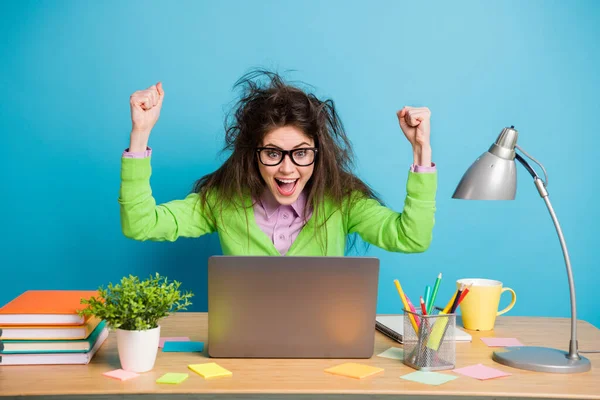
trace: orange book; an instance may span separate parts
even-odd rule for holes
[[[0,309],[0,325],[83,325],[89,318],[77,315],[77,311],[88,306],[80,303],[82,298],[98,297],[98,291],[56,290],[30,290],[23,293],[8,303]]]

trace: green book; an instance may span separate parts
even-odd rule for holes
[[[4,340],[0,341],[0,354],[10,354],[53,353],[84,353],[89,352],[102,332],[106,327],[106,321],[101,321],[86,339],[76,340]]]

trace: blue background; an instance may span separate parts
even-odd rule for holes
[[[456,278],[479,277],[498,279],[518,292],[516,307],[507,315],[569,316],[568,286],[560,246],[548,212],[526,171],[519,166],[516,202],[471,202],[450,199],[455,187],[467,167],[491,145],[503,127],[514,124],[520,133],[519,144],[544,164],[549,174],[549,192],[569,246],[577,288],[579,317],[600,327],[598,304],[598,173],[597,158],[600,105],[600,7],[597,1],[559,1],[389,1],[367,2],[331,1],[180,1],[171,3],[150,1],[3,1],[0,6],[0,107],[2,208],[0,305],[28,289],[92,289],[132,273],[144,276],[157,271],[179,281],[195,293],[193,311],[206,311],[206,257],[221,253],[216,235],[167,243],[136,242],[126,239],[120,231],[118,199],[121,151],[127,146],[130,123],[128,95],[162,80],[166,93],[163,111],[149,143],[154,148],[152,187],[158,203],[186,196],[197,178],[217,168],[223,160],[223,116],[237,98],[231,85],[253,66],[280,70],[287,78],[311,84],[318,95],[334,98],[356,152],[357,174],[371,184],[391,207],[401,210],[412,152],[398,125],[395,112],[406,104],[431,108],[433,157],[440,171],[434,242],[425,254],[390,254],[373,247],[367,253],[381,258],[379,313],[399,313],[401,306],[392,281],[399,278],[409,296],[417,299],[441,271],[445,275],[439,294],[442,303],[452,294]]]

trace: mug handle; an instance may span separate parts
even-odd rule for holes
[[[512,295],[512,299],[511,302],[506,308],[502,310],[497,312],[497,316],[499,316],[507,312],[512,309],[515,304],[516,300],[516,294],[514,290],[510,288],[503,288],[501,292],[501,294],[505,292],[506,291],[510,291]]]

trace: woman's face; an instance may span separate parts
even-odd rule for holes
[[[314,168],[314,162],[307,166],[299,166],[292,162],[290,154],[284,155],[282,161],[278,165],[268,166],[263,163],[274,164],[278,162],[281,154],[276,150],[290,150],[314,147],[314,141],[297,128],[293,126],[283,126],[266,133],[261,146],[272,150],[264,150],[258,154],[257,161],[261,175],[276,200],[283,205],[291,205],[296,200],[313,174]],[[310,151],[300,151],[295,153],[294,158],[300,164],[310,163],[317,156]]]

